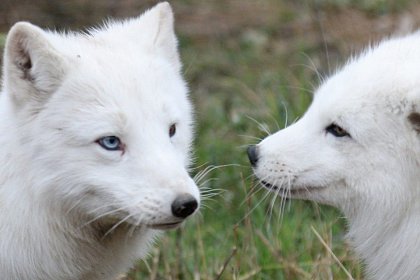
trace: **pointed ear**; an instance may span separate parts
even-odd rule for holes
[[[420,113],[414,112],[413,112],[408,115],[408,119],[411,125],[416,132],[420,134]]]
[[[4,62],[4,74],[5,90],[17,107],[20,107],[27,104],[37,104],[44,103],[49,97],[59,86],[65,73],[65,65],[64,60],[48,41],[46,34],[43,30],[29,23],[23,22],[19,22],[12,27],[6,39]]]
[[[168,2],[162,2],[153,7],[138,18],[133,20],[138,23],[135,32],[140,35],[147,35],[148,46],[150,47],[160,55],[166,58],[175,67],[177,71],[180,70],[181,66],[178,49],[178,44],[174,29],[174,18],[171,6]]]

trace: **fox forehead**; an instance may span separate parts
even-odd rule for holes
[[[63,93],[59,94],[55,97],[65,100],[102,107],[121,107],[125,110],[143,111],[145,113],[150,112],[163,111],[172,113],[181,112],[185,110],[189,111],[190,106],[187,97],[188,90],[180,74],[163,59],[157,56],[138,53],[124,53],[120,51],[110,53],[99,49],[94,55],[88,54],[72,57],[76,62],[72,64],[60,89]],[[141,106],[144,102],[149,106]],[[177,104],[175,108],[172,104]]]
[[[185,98],[187,94],[187,89],[180,75],[170,67],[162,60],[157,57],[152,57],[142,56],[140,57],[120,56],[114,57],[101,57],[94,61],[88,59],[79,64],[68,76],[69,80],[74,80],[74,83],[81,84],[91,89],[104,98],[112,98],[116,101],[126,98],[133,99],[137,98],[140,101],[159,101]]]
[[[159,52],[159,46],[151,42],[154,37],[148,38],[143,43],[136,38],[143,33],[145,26],[137,27],[135,34],[126,33],[131,30],[136,21],[132,20],[124,23],[110,23],[100,28],[91,31],[91,34],[83,33],[72,33],[44,32],[53,47],[67,61],[66,66],[67,77],[78,76],[82,82],[90,81],[92,86],[100,87],[102,83],[114,89],[112,94],[121,97],[135,93],[131,98],[138,97],[155,100],[159,98],[160,92],[169,92],[178,99],[187,94],[187,90],[178,68],[174,66],[172,54]],[[102,85],[102,95],[108,93]]]
[[[105,48],[99,48],[96,53],[83,53],[79,56],[73,56],[74,62],[68,71],[61,86],[44,108],[42,114],[49,127],[53,129],[63,129],[61,133],[68,132],[75,137],[80,129],[84,131],[90,131],[89,135],[83,136],[87,142],[92,141],[92,137],[108,134],[124,135],[132,127],[139,129],[147,129],[150,135],[153,129],[166,133],[166,127],[172,123],[179,123],[189,127],[192,123],[191,106],[187,94],[187,88],[179,73],[172,68],[165,60],[151,54],[114,52],[110,52]]]
[[[378,112],[397,114],[402,114],[410,110],[409,105],[411,100],[417,93],[420,86],[420,73],[417,69],[420,62],[420,52],[418,52],[420,45],[420,33],[416,33],[402,38],[397,38],[381,43],[377,47],[369,48],[358,57],[351,60],[338,72],[326,81],[316,92],[314,102],[319,103],[316,108],[322,108],[343,113],[347,112],[356,114],[362,109],[368,112]]]
[[[96,126],[98,133],[123,132],[133,125],[139,127],[167,126],[174,122],[189,126],[192,122],[191,111],[191,106],[186,95],[186,88],[181,81],[171,79],[161,80],[167,76],[162,76],[160,80],[150,81],[149,78],[143,79],[134,77],[130,79],[126,77],[118,78],[118,74],[108,78],[101,73],[97,73],[88,79],[83,79],[84,71],[77,71],[77,75],[68,79],[54,96],[43,114],[57,116],[55,121],[48,117],[49,121],[60,127],[66,124],[73,126],[74,124],[86,126],[86,131],[91,131]]]

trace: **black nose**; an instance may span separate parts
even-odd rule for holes
[[[182,194],[177,196],[175,200],[173,202],[171,207],[172,213],[175,217],[184,218],[188,217],[190,215],[196,210],[198,206],[198,202],[197,201],[192,195],[188,194]]]
[[[252,166],[255,167],[258,161],[258,147],[256,145],[252,145],[248,147],[247,150],[249,160]]]

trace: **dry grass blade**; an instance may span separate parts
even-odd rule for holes
[[[323,239],[313,226],[311,224],[311,229],[314,233],[318,239],[321,243],[331,255],[333,258],[344,272],[350,280],[354,280],[354,279],[347,269],[344,266],[328,245]]]
[[[150,280],[156,280],[158,275],[159,262],[160,256],[160,251],[158,248],[154,250],[154,255],[152,261],[152,269],[150,273]]]
[[[253,270],[238,278],[238,280],[243,280],[254,279],[253,277],[258,274],[261,270],[261,268],[256,268],[258,269]]]
[[[223,264],[215,278],[215,280],[219,280],[221,277],[227,266],[233,257],[236,253],[237,252],[237,248],[235,246],[232,250],[231,254],[228,257]]]

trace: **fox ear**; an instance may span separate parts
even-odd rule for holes
[[[420,134],[420,113],[414,112],[413,112],[409,114],[408,119],[410,123],[416,132]]]
[[[12,27],[7,37],[6,42],[4,60],[4,81],[6,90],[17,107],[28,104],[44,103],[60,84],[64,75],[64,60],[53,47],[49,42],[44,31],[38,27],[26,22],[19,22]]]
[[[145,13],[140,17],[140,22],[144,27],[148,28],[153,27],[151,35],[152,37],[152,47],[171,62],[171,64],[175,66],[177,70],[180,70],[181,66],[178,49],[178,44],[174,29],[174,17],[173,12],[171,6],[168,2],[163,2],[158,4],[151,9]]]

